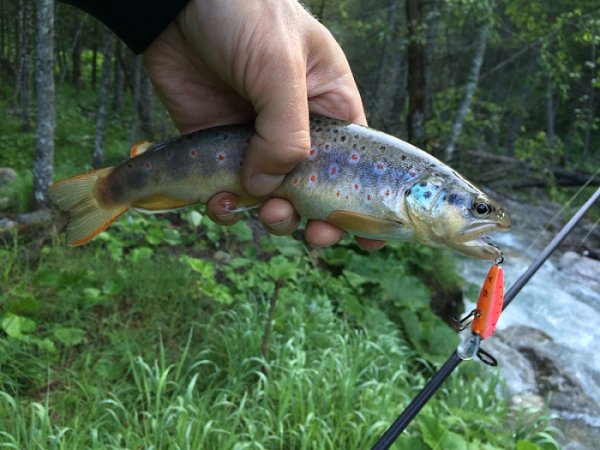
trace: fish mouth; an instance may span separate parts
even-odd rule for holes
[[[492,241],[487,235],[478,235],[471,239],[458,242],[450,246],[455,250],[465,255],[481,259],[492,260],[497,260],[502,258],[503,253],[499,246]]]
[[[506,231],[510,228],[510,223],[506,224],[495,221],[487,221],[485,222],[480,222],[469,226],[459,233],[459,242],[468,242],[474,240],[479,240],[485,237],[485,240],[489,240],[489,238],[483,234],[496,231]]]
[[[511,222],[505,221],[500,222],[491,220],[477,223],[467,227],[458,235],[458,239],[453,248],[461,253],[477,258],[491,260],[499,260],[502,256],[502,252],[499,246],[492,241],[485,233],[501,231],[508,231]]]

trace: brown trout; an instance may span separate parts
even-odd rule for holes
[[[311,147],[306,159],[285,177],[281,185],[271,196],[288,199],[301,217],[326,220],[357,236],[388,240],[418,241],[426,245],[449,248],[467,255],[484,259],[497,259],[502,253],[483,233],[509,229],[510,219],[501,206],[452,169],[427,153],[401,140],[370,128],[320,116],[311,116]],[[131,159],[115,167],[105,168],[74,176],[53,184],[49,191],[50,197],[60,209],[69,213],[70,219],[67,228],[67,243],[74,247],[87,243],[131,207],[153,211],[174,209],[200,202],[206,203],[216,193],[229,192],[240,196],[241,207],[259,204],[266,199],[252,198],[242,186],[240,174],[245,152],[253,133],[253,125],[232,125],[216,127],[147,146],[133,147]]]

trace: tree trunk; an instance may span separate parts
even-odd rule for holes
[[[551,80],[547,78],[546,89],[546,137],[547,143],[549,147],[553,147],[555,143],[555,128],[554,119],[555,113],[553,92]]]
[[[140,96],[140,82],[142,66],[141,57],[134,55],[131,61],[131,73],[130,80],[131,78],[132,100],[131,123],[131,134],[130,141],[131,145],[140,140],[138,133],[138,124],[139,120],[138,107]]]
[[[432,71],[433,63],[433,57],[435,54],[435,50],[437,43],[437,27],[440,15],[439,8],[439,0],[430,0],[425,20],[426,24],[426,53],[424,73],[425,81],[425,122],[430,119],[433,113],[433,97],[432,93],[433,79]]]
[[[108,97],[108,90],[110,82],[111,69],[112,45],[112,34],[108,28],[104,28],[102,35],[103,35],[102,57],[103,58],[99,94],[99,100],[96,121],[96,126],[95,143],[93,152],[92,165],[95,169],[101,167],[103,163],[104,149],[104,140],[106,125],[106,121]]]
[[[92,37],[93,41],[92,46],[92,76],[91,80],[92,88],[96,89],[97,79],[97,65],[98,43],[97,45],[98,37],[98,31],[99,29],[97,21],[94,21],[94,25]]]
[[[113,87],[112,108],[114,112],[120,112],[122,107],[122,102],[124,83],[124,75],[121,63],[122,59],[122,51],[121,40],[115,40],[114,53]]]
[[[396,28],[396,19],[400,1],[398,0],[389,0],[388,9],[388,25],[383,48],[380,56],[379,67],[371,95],[368,109],[370,113],[370,120],[376,128],[381,128],[385,130],[382,123],[389,114],[390,110],[389,101],[393,99],[390,90],[395,87],[395,81],[391,77],[397,58],[393,58],[393,53],[392,47],[396,41],[395,36],[397,35]]]
[[[426,98],[425,96],[425,63],[426,59],[424,46],[421,37],[421,30],[423,23],[423,0],[406,0],[406,14],[408,29],[408,74],[407,85],[409,100],[407,120],[407,125],[408,141],[419,147],[426,148],[425,123]]]
[[[82,45],[82,35],[83,25],[86,20],[82,17],[79,23],[74,40],[71,54],[72,59],[71,82],[75,88],[78,93],[81,88],[81,73],[82,75],[81,67],[82,59],[81,61]]]
[[[48,204],[47,190],[52,180],[53,166],[55,118],[54,99],[54,79],[53,75],[54,61],[54,0],[37,0],[36,29],[36,74],[35,78],[36,92],[36,134],[34,168],[34,196],[37,207],[44,207]]]
[[[155,131],[154,131],[153,108],[153,90],[150,78],[144,67],[142,65],[140,75],[140,95],[138,105],[139,116],[140,120],[141,130],[144,136],[144,139],[153,140]]]
[[[591,133],[594,123],[595,97],[595,83],[597,75],[596,46],[595,41],[592,41],[591,54],[591,79],[589,85],[587,112],[587,120],[586,127],[584,131],[584,138],[582,158],[583,162],[587,160],[589,156],[589,152]]]
[[[448,143],[445,150],[445,158],[447,162],[454,157],[455,147],[457,140],[460,135],[465,118],[471,106],[472,100],[478,84],[480,71],[484,57],[487,43],[487,39],[490,27],[490,22],[486,21],[480,28],[476,49],[471,68],[464,91],[463,98],[456,115]]]
[[[31,110],[30,106],[31,100],[31,76],[30,72],[31,58],[30,40],[31,20],[31,16],[32,10],[30,1],[25,1],[22,13],[22,37],[21,78],[21,114],[22,130],[26,132],[31,131]]]

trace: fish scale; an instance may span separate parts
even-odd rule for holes
[[[291,202],[298,214],[309,219],[326,220],[358,236],[381,239],[417,240],[427,245],[447,247],[468,255],[493,260],[501,253],[498,248],[482,237],[484,232],[507,229],[511,222],[501,206],[449,167],[427,153],[397,138],[370,128],[320,116],[310,116],[311,145],[307,158],[287,174],[280,186],[270,197],[285,198]],[[71,215],[67,230],[68,245],[80,245],[89,241],[130,207],[153,211],[173,209],[199,202],[206,202],[215,194],[224,191],[239,195],[241,207],[261,203],[267,199],[251,197],[240,182],[244,156],[254,132],[252,125],[227,125],[204,130],[152,145],[136,145],[132,150],[133,158],[115,167],[101,169],[59,181],[50,188],[50,196],[57,206]]]

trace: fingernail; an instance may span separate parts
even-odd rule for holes
[[[257,196],[263,196],[268,194],[274,191],[281,183],[285,175],[276,175],[261,173],[257,174],[253,175],[250,181],[252,193]]]
[[[279,233],[289,233],[290,226],[292,222],[295,218],[291,217],[287,219],[279,222],[271,223],[267,224],[268,227],[272,230]]]
[[[225,222],[227,222],[231,220],[235,217],[236,213],[234,212],[227,212],[229,213],[219,214],[215,214],[215,217],[219,220]]]

